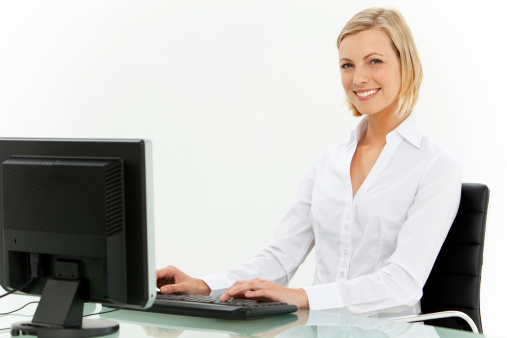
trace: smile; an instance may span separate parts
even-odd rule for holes
[[[360,100],[365,100],[369,99],[375,95],[379,90],[380,92],[380,88],[376,88],[378,89],[373,89],[365,91],[353,91]]]

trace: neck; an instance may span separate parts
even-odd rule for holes
[[[361,141],[365,144],[369,144],[375,146],[381,146],[383,147],[386,143],[386,138],[388,134],[396,128],[404,121],[406,117],[402,118],[397,117],[391,113],[389,114],[381,114],[377,113],[372,115],[368,117],[368,125],[367,130],[364,136]]]

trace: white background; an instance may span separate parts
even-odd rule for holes
[[[342,27],[357,12],[370,6],[393,6],[403,13],[413,32],[424,68],[424,80],[415,114],[428,134],[459,156],[463,164],[465,182],[485,182],[491,189],[481,301],[484,329],[487,334],[504,335],[504,309],[507,298],[505,259],[507,255],[505,219],[507,156],[504,149],[506,59],[504,15],[499,1],[451,1],[229,0],[105,1],[12,1],[0,0],[0,137],[148,138],[152,140],[154,149],[156,259],[158,267],[173,264],[196,276],[217,272],[243,262],[270,241],[278,223],[289,206],[297,185],[323,147],[348,140],[351,129],[360,121],[347,111],[341,86],[335,40]],[[312,283],[314,262],[311,254],[291,284],[300,287]]]

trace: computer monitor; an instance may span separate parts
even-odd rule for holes
[[[151,143],[144,140],[52,139],[0,139],[0,285],[7,291],[25,285],[20,292],[41,296],[40,303],[31,322],[13,324],[11,332],[44,336],[86,337],[113,333],[119,329],[118,324],[112,321],[96,319],[82,319],[84,302],[94,302],[118,307],[143,308],[150,307],[156,296],[153,236],[153,217]]]

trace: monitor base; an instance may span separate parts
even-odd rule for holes
[[[11,336],[28,335],[36,336],[41,338],[50,337],[58,338],[63,337],[91,337],[102,336],[117,332],[120,328],[119,324],[110,320],[98,319],[83,319],[83,324],[79,327],[65,327],[58,325],[47,325],[35,324],[31,322],[12,323],[11,332]]]
[[[11,336],[28,335],[33,335],[42,338],[52,338],[50,337],[59,338],[68,337],[72,338],[77,337],[90,337],[108,335],[117,332],[119,329],[119,324],[113,321],[98,319],[83,319],[81,327],[66,327],[58,325],[49,325],[37,324],[30,322],[21,322],[12,324],[11,331]]]
[[[68,280],[48,279],[46,283],[38,306],[31,322],[26,322],[14,323],[11,327],[11,336],[28,335],[34,335],[42,338],[85,337],[101,336],[117,332],[119,329],[119,324],[111,320],[95,319],[83,319],[84,297],[89,293],[87,283],[79,280]],[[72,267],[73,262],[67,262],[67,267]]]

